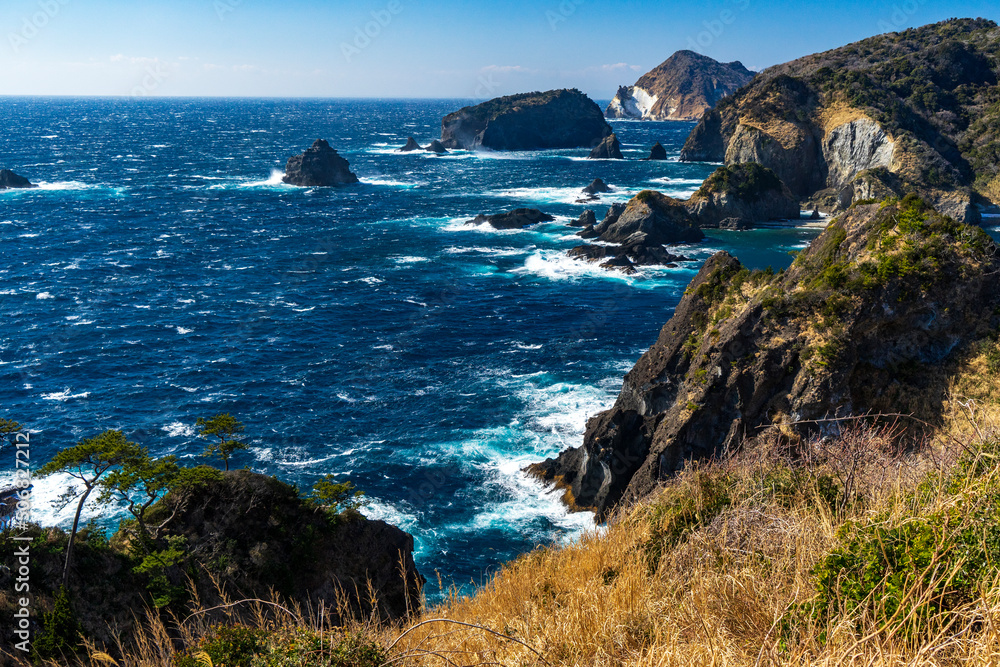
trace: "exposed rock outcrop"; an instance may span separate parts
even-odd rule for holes
[[[614,246],[602,245],[583,245],[575,247],[568,251],[569,256],[591,262],[601,262],[600,266],[605,269],[622,271],[627,274],[635,274],[637,266],[675,266],[677,262],[690,261],[687,257],[672,254],[661,245],[649,244],[639,242]]]
[[[33,188],[37,187],[26,178],[17,174],[10,170],[3,168],[0,172],[0,190],[5,189],[20,189]]]
[[[658,141],[653,144],[649,157],[645,160],[667,160],[667,154],[665,148]]]
[[[448,152],[444,145],[442,144],[440,140],[434,139],[424,150],[435,153],[439,154],[443,154]]]
[[[620,149],[620,144],[615,134],[613,133],[601,141],[598,145],[594,147],[588,157],[591,159],[624,159]]]
[[[705,114],[685,144],[680,159],[690,161],[757,162],[775,171],[797,197],[829,202],[836,213],[860,198],[865,186],[855,181],[867,172],[887,171],[899,179],[902,192],[915,191],[942,212],[967,223],[979,221],[975,203],[995,174],[996,147],[1000,145],[1000,116],[988,101],[997,99],[1000,67],[1000,42],[996,38],[997,24],[983,19],[959,19],[873,38],[770,68]]]
[[[649,120],[698,120],[706,110],[712,108],[725,96],[731,94],[752,80],[754,73],[746,69],[740,62],[722,63],[692,51],[684,50],[675,53],[657,67],[644,75],[632,86],[621,86],[604,113],[610,118],[631,118]]]
[[[603,242],[624,244],[635,244],[641,242],[648,245],[658,245],[697,242],[703,239],[704,235],[682,202],[655,191],[646,190],[639,193],[629,201],[616,217],[612,217],[619,209],[612,207],[605,219],[595,230]]]
[[[591,194],[606,193],[611,191],[611,188],[606,184],[605,184],[601,178],[595,178],[589,185],[584,187],[581,191],[587,194]]]
[[[544,92],[535,92],[496,98],[475,106],[465,107],[442,118],[441,142],[446,148],[475,150],[481,147],[497,150],[529,150],[592,147],[612,133],[599,107],[583,93],[575,89],[563,89]]]
[[[876,412],[913,412],[925,419],[936,418],[926,411],[940,410],[944,391],[927,389],[927,378],[956,352],[995,332],[1000,322],[1000,252],[984,231],[943,217],[911,195],[897,204],[856,206],[835,220],[783,273],[749,272],[733,257],[721,251],[705,262],[655,343],[626,376],[614,408],[589,419],[583,445],[529,468],[535,474],[566,489],[566,501],[576,508],[595,510],[600,519],[620,503],[643,497],[690,460],[714,456],[772,428],[794,441],[822,430],[815,420]],[[825,422],[825,429],[836,431],[836,422]]]
[[[688,209],[701,227],[706,228],[749,229],[759,222],[771,220],[796,220],[801,216],[798,200],[772,171],[755,163],[744,163],[720,168],[714,172],[687,202]]]
[[[512,211],[493,215],[480,214],[465,223],[469,225],[475,225],[488,224],[497,229],[519,229],[540,223],[554,221],[554,217],[537,209],[527,208],[519,208]]]
[[[414,137],[410,136],[407,140],[405,145],[397,150],[400,152],[408,152],[416,150],[421,150],[421,147]]]
[[[283,182],[293,185],[308,187],[318,187],[353,184],[358,182],[357,176],[350,171],[348,162],[342,157],[323,139],[317,139],[312,146],[300,155],[290,157],[287,162]]]
[[[583,211],[579,218],[570,222],[570,226],[586,228],[595,226],[597,224],[595,212],[592,210],[588,209]]]

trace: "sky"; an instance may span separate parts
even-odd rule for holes
[[[813,3],[753,0],[716,0],[686,3],[600,0],[508,0],[501,2],[427,0],[1,0],[0,5],[0,95],[68,95],[431,98],[483,99],[519,92],[576,86],[595,99],[610,100],[619,85],[628,85],[679,49],[690,49],[725,62],[738,60],[755,70],[871,36],[955,17],[983,17],[1000,21],[1000,6],[996,1],[880,0]]]

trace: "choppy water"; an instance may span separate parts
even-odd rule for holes
[[[627,158],[644,157],[657,139],[673,158],[665,162],[585,160],[586,150],[510,153],[401,154],[394,151],[412,134],[424,145],[438,135],[440,118],[463,101],[200,100],[0,98],[6,130],[0,138],[0,163],[43,185],[37,190],[0,192],[0,410],[31,427],[36,465],[60,448],[108,428],[120,428],[152,451],[194,459],[205,444],[193,436],[195,419],[228,410],[246,423],[253,445],[234,462],[305,486],[329,471],[353,480],[373,500],[366,513],[391,521],[416,535],[418,564],[435,589],[434,570],[458,585],[481,581],[500,563],[541,544],[570,538],[593,523],[589,514],[567,515],[554,496],[520,474],[521,467],[581,442],[586,417],[612,404],[624,375],[668,318],[699,263],[626,277],[566,258],[564,251],[579,242],[565,221],[580,214],[579,189],[599,176],[617,189],[595,207],[600,219],[608,204],[650,187],[675,196],[688,196],[715,167],[675,161],[692,124],[613,121]],[[784,266],[818,231],[803,227],[709,233],[709,240],[681,251],[700,260],[725,248],[752,267]],[[349,160],[363,183],[342,189],[298,189],[279,183],[285,159],[325,137]],[[466,228],[461,220],[518,206],[533,206],[560,217],[556,222],[521,232]],[[62,481],[52,478],[36,487],[44,498],[54,498]],[[67,520],[44,504],[35,515],[44,522]]]

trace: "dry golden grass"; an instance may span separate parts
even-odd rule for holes
[[[932,614],[925,620],[884,613],[882,600],[870,600],[863,610],[840,608],[824,620],[801,611],[816,594],[814,567],[851,535],[851,525],[897,525],[941,511],[956,515],[948,531],[967,530],[973,517],[968,498],[948,483],[960,457],[994,441],[997,433],[978,423],[960,444],[927,446],[918,453],[899,450],[896,428],[855,426],[837,437],[798,445],[779,437],[750,443],[724,460],[690,466],[652,497],[620,512],[609,524],[564,547],[541,548],[510,563],[471,596],[453,596],[401,626],[380,625],[372,619],[358,619],[341,628],[331,627],[323,610],[287,608],[275,601],[232,601],[232,606],[199,612],[185,619],[150,619],[135,646],[89,647],[92,664],[116,664],[129,667],[173,665],[178,648],[191,656],[216,624],[237,622],[274,631],[291,626],[334,635],[346,631],[363,634],[388,650],[385,665],[592,665],[596,666],[861,665],[1000,665],[1000,576],[987,576],[976,594],[944,614]],[[935,551],[932,583],[910,582],[904,590],[905,600],[925,606],[937,601],[934,585],[954,577],[960,568],[943,547]],[[1000,485],[1000,465],[987,452],[981,462],[989,472],[967,485]],[[317,660],[280,665],[354,664]],[[788,618],[797,618],[796,632],[789,631]]]

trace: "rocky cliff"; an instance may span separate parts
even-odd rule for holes
[[[891,180],[876,175],[877,187],[893,189],[890,181],[897,180],[896,195],[915,190],[942,212],[965,222],[978,221],[977,199],[991,194],[1000,155],[1000,33],[995,22],[979,19],[959,19],[873,38],[766,69],[751,83],[707,112],[686,142],[680,159],[691,161],[757,162],[775,171],[797,197],[811,198],[821,207],[836,212],[858,200],[873,183],[872,172],[894,174]]]
[[[567,504],[606,516],[619,503],[644,496],[690,460],[714,456],[768,429],[776,429],[793,441],[821,429],[809,421],[874,411],[914,413],[933,421],[944,397],[927,386],[951,355],[997,330],[1000,320],[1000,260],[995,243],[980,229],[943,217],[914,195],[901,201],[855,206],[835,220],[783,273],[749,271],[724,251],[709,259],[687,289],[671,320],[664,326],[656,342],[627,375],[615,406],[589,420],[583,444],[531,468],[533,473],[564,488]]]
[[[475,106],[465,107],[444,117],[442,121],[441,143],[447,148],[474,150],[481,147],[497,150],[530,150],[585,147],[593,148],[612,132],[599,107],[583,93],[575,89],[563,89],[544,92],[535,92],[496,98]]]
[[[723,63],[691,51],[683,50],[675,53],[657,67],[644,75],[632,86],[621,86],[604,113],[610,118],[631,118],[649,120],[698,120],[707,109],[711,109],[724,97],[733,93],[750,82],[755,75],[739,62]]]

